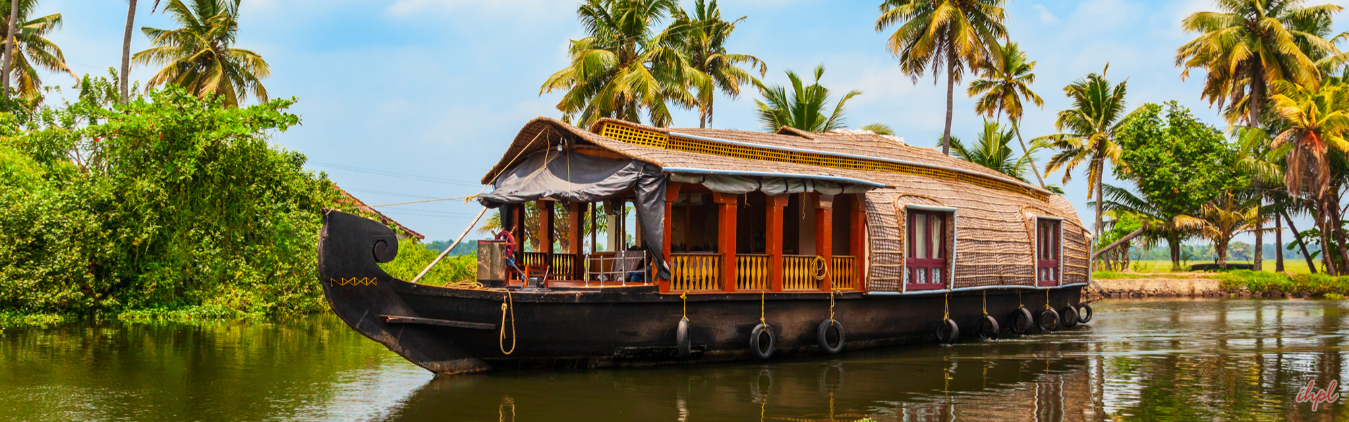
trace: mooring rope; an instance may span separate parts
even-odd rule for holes
[[[760,319],[759,319],[761,324],[766,324],[766,320],[764,314],[764,302],[765,292],[761,291],[761,314]]]
[[[514,325],[515,320],[513,312],[513,298],[509,289],[506,290],[508,301],[504,301],[501,306],[502,312],[502,319],[499,346],[504,355],[510,355],[515,350],[516,345],[517,332]],[[505,350],[504,346],[506,317],[508,308],[510,309],[512,338],[512,347],[510,351]]]
[[[680,297],[683,302],[683,308],[682,319],[687,319],[687,291],[683,292],[682,292]]]
[[[943,321],[950,318],[949,317],[949,299],[950,291],[948,290],[945,295],[945,301]]]

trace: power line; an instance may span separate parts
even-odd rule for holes
[[[479,183],[430,177],[393,172],[349,166],[323,162],[311,161],[310,164],[322,167],[354,172],[397,178],[462,186],[473,187],[481,186]]]

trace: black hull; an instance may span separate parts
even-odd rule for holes
[[[677,295],[660,294],[655,287],[533,292],[450,289],[408,283],[386,275],[375,263],[394,259],[397,244],[392,231],[375,222],[335,211],[325,213],[319,261],[325,295],[334,312],[351,327],[420,366],[437,373],[448,374],[479,372],[495,368],[633,366],[758,359],[749,347],[750,334],[762,316],[777,334],[775,358],[825,353],[818,347],[817,329],[830,315],[830,295],[818,293],[709,294],[688,295],[687,303],[692,353],[681,359],[676,346],[676,329],[686,303]],[[846,330],[845,351],[936,340],[935,330],[947,306],[948,294],[899,295],[852,293],[835,294],[833,316]],[[997,318],[1006,336],[1013,313],[1022,304],[1036,313],[1048,303],[1059,311],[1080,301],[1081,285],[1046,290],[998,289],[949,293],[950,317],[960,326],[962,338],[975,338],[974,328],[982,314],[986,294],[987,312]],[[503,303],[509,306],[503,328]]]

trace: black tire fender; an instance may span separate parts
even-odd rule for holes
[[[959,337],[960,331],[955,321],[949,318],[945,318],[936,328],[935,333],[939,342],[945,344],[953,344]],[[943,334],[946,328],[949,328],[950,333],[949,338]]]
[[[1078,315],[1079,313],[1079,322],[1085,324],[1090,322],[1094,316],[1094,313],[1089,303],[1083,303],[1079,305]]]
[[[771,327],[765,323],[759,323],[752,331],[750,338],[750,347],[753,353],[758,357],[762,359],[768,359],[773,353],[775,349],[775,335]],[[766,337],[767,345],[763,344],[759,338]]]
[[[990,315],[984,314],[975,327],[976,333],[980,339],[987,340],[995,340],[999,337],[1000,327],[995,318]]]
[[[678,354],[680,358],[686,358],[690,356],[691,350],[691,340],[689,335],[690,321],[686,318],[681,318],[677,328],[677,342]]]
[[[1050,332],[1059,328],[1061,318],[1057,311],[1051,308],[1046,308],[1040,313],[1039,318],[1037,318],[1035,322],[1037,327],[1039,328],[1041,332]],[[1047,325],[1045,322],[1046,315],[1051,316],[1052,320]]]
[[[1071,328],[1077,325],[1079,321],[1079,316],[1076,310],[1073,306],[1065,306],[1061,312],[1062,318],[1062,324],[1064,328]]]
[[[1013,311],[1011,318],[1011,324],[1010,329],[1014,334],[1021,335],[1028,333],[1035,323],[1035,320],[1031,312],[1026,307],[1022,306]]]
[[[839,352],[844,348],[845,342],[845,332],[841,323],[833,319],[829,319],[822,322],[817,329],[817,333],[818,343],[821,350],[829,354],[835,354]],[[837,344],[833,345],[829,345],[828,334],[831,327],[837,330],[838,335]]]

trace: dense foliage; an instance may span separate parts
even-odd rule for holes
[[[134,309],[170,309],[202,307],[236,313],[272,315],[313,311],[322,306],[316,272],[316,239],[322,206],[333,204],[338,194],[324,175],[303,171],[304,155],[270,146],[268,137],[300,123],[299,117],[286,111],[295,100],[276,100],[245,108],[225,107],[216,96],[203,100],[179,88],[169,88],[112,109],[97,96],[83,96],[81,101],[20,118],[5,114],[0,124],[0,227],[0,302],[0,311],[66,314],[116,313]]]
[[[413,241],[404,240],[399,243],[398,254],[394,261],[379,265],[385,272],[392,276],[405,281],[411,281],[437,257],[441,252],[429,246]],[[453,283],[469,281],[476,281],[477,256],[473,254],[455,255],[447,255],[417,283],[441,286]],[[441,251],[449,245],[441,246]],[[462,244],[455,249],[463,249]],[[473,241],[467,239],[465,243]]]

